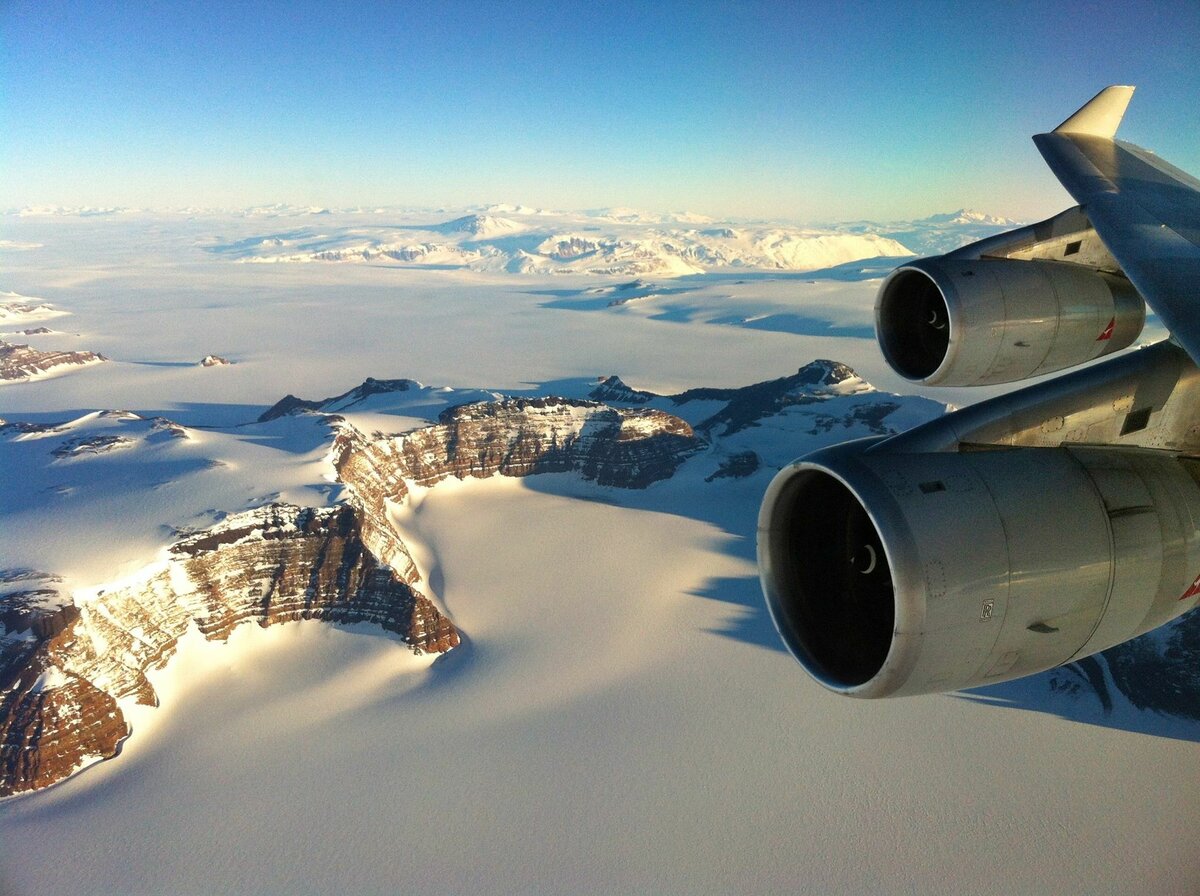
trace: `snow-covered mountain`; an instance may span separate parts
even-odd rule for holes
[[[801,271],[830,267],[859,259],[910,254],[895,240],[872,233],[855,233],[780,225],[707,226],[715,223],[695,215],[659,216],[625,210],[608,209],[586,214],[553,213],[506,205],[502,211],[474,213],[443,221],[414,220],[412,214],[399,214],[393,221],[380,222],[381,215],[349,221],[335,213],[317,227],[303,227],[231,243],[215,242],[206,246],[209,252],[243,262],[270,263],[325,262],[366,262],[529,274],[581,274],[593,276],[677,276],[730,269]]]
[[[316,415],[332,424],[328,472],[346,487],[347,503],[314,510],[274,502],[223,519],[211,527],[186,532],[154,562],[117,585],[74,596],[59,593],[55,574],[19,568],[0,571],[0,740],[8,746],[0,765],[0,797],[45,787],[100,759],[113,756],[130,732],[120,702],[158,703],[145,671],[167,663],[185,629],[194,624],[209,639],[224,640],[243,621],[264,625],[301,619],[375,623],[399,635],[418,652],[443,653],[459,645],[459,631],[420,590],[422,575],[391,514],[414,490],[423,491],[451,479],[572,473],[603,488],[641,489],[672,477],[690,457],[703,466],[704,481],[752,475],[764,464],[779,468],[778,434],[785,431],[789,455],[799,431],[816,440],[891,431],[915,417],[939,413],[940,408],[924,399],[881,396],[845,365],[818,360],[789,377],[738,389],[698,389],[668,397],[629,388],[613,375],[591,389],[592,398],[505,397],[447,407],[434,424],[397,435],[365,434],[335,411],[397,410],[426,401],[429,390],[412,380],[369,380],[344,394],[323,400],[283,399],[261,415],[259,422],[277,428],[295,415]],[[0,452],[34,484],[56,465],[121,452],[124,470],[157,467],[153,455],[193,436],[192,430],[161,418],[149,420],[128,412],[104,412],[64,424],[0,424]],[[657,406],[674,408],[698,421],[697,427]],[[766,425],[767,437],[751,438],[744,433]],[[6,445],[41,450],[4,451]]]
[[[919,220],[895,222],[853,222],[837,226],[847,232],[876,234],[900,242],[913,254],[924,256],[946,253],[974,241],[1008,230],[1026,223],[967,209],[961,209],[952,212],[933,215]]]
[[[437,231],[448,235],[459,234],[468,234],[478,239],[484,239],[511,234],[526,229],[524,225],[508,218],[485,214],[473,214],[458,218],[436,226]]]
[[[1012,227],[1019,222],[967,209],[901,222],[855,221],[817,227],[761,221],[723,221],[691,213],[664,214],[626,208],[603,208],[580,212],[560,212],[509,203],[464,210],[458,215],[402,208],[338,209],[280,204],[244,209],[236,213],[247,220],[287,220],[287,228],[233,241],[212,238],[202,241],[203,248],[215,255],[246,263],[360,262],[526,274],[582,274],[594,276],[675,276],[729,270],[812,271],[861,260],[941,253]],[[72,209],[40,207],[7,212],[14,217],[39,218],[134,214],[128,209]],[[228,215],[214,210],[184,209],[176,213],[196,217]]]
[[[857,221],[816,227],[767,222],[723,222],[695,214],[659,214],[624,208],[597,209],[581,213],[555,212],[516,205],[501,205],[443,220],[430,220],[430,213],[380,209],[369,214],[323,211],[320,226],[293,228],[249,241],[211,242],[205,247],[212,253],[243,262],[368,262],[530,274],[583,274],[595,276],[673,276],[729,270],[807,271],[830,268],[861,260],[941,253],[1019,225],[1008,219],[964,209],[912,221],[890,222]],[[293,218],[311,216],[311,210],[275,210],[273,216]]]
[[[788,376],[739,388],[696,388],[668,396],[630,387],[614,374],[603,378],[583,398],[504,397],[447,407],[433,424],[396,435],[364,433],[338,411],[393,413],[427,401],[430,390],[411,380],[373,380],[323,401],[287,397],[260,415],[260,423],[277,427],[296,415],[315,416],[330,423],[329,473],[346,487],[346,503],[317,509],[272,503],[226,517],[213,526],[185,532],[154,562],[118,584],[72,596],[59,592],[54,572],[0,569],[0,739],[7,746],[0,768],[0,797],[47,786],[100,759],[112,757],[131,732],[121,710],[122,701],[157,704],[146,670],[167,663],[184,631],[193,624],[209,639],[224,640],[243,621],[264,625],[301,619],[375,623],[398,635],[419,654],[447,652],[460,644],[459,630],[420,589],[423,575],[392,515],[395,508],[443,481],[572,473],[603,488],[642,489],[675,476],[687,463],[703,487],[777,470],[803,445],[807,449],[849,438],[893,433],[943,411],[933,401],[880,393],[842,363],[818,359]],[[1177,661],[1182,653],[1200,660],[1200,618],[1187,617],[1164,631],[1053,673],[1053,686],[1075,700],[1085,691],[1110,708],[1116,696],[1139,708],[1200,720],[1200,710],[1178,694],[1200,686],[1200,679]],[[127,469],[173,441],[193,439],[192,430],[161,418],[149,421],[129,412],[105,412],[65,424],[0,424],[0,454],[45,468],[121,451]],[[4,445],[31,442],[43,449],[36,454],[4,452]],[[34,483],[45,475],[35,468],[20,471]]]
[[[38,321],[67,314],[67,311],[55,307],[41,299],[22,295],[15,292],[0,292],[0,326],[9,327],[15,324],[31,321]]]
[[[989,227],[994,226],[1009,228],[1019,226],[1021,222],[964,208],[950,213],[935,214],[916,222],[933,227],[952,225],[976,227],[981,226]]]
[[[41,350],[28,344],[10,343],[0,338],[0,384],[10,383],[48,376],[106,360],[103,355],[89,351],[73,350]],[[54,332],[44,327],[21,327],[21,325],[61,316],[68,312],[37,299],[10,292],[0,294],[0,336],[12,333],[28,336],[53,336]]]
[[[7,214],[12,214],[22,217],[103,217],[121,214],[127,214],[137,211],[126,207],[67,206],[51,205],[37,205],[8,210]]]

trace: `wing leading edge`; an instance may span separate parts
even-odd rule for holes
[[[1200,316],[1195,305],[1200,287],[1200,181],[1141,148],[1113,138],[1132,94],[1133,87],[1107,87],[1053,131],[1032,138],[1052,171],[1083,209],[1093,227],[1149,306],[1157,313],[1192,359],[1200,365]]]

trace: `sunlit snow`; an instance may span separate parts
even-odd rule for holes
[[[866,703],[836,698],[814,684],[779,646],[761,603],[753,554],[759,498],[775,469],[803,450],[845,437],[793,408],[713,442],[671,478],[639,491],[598,486],[570,473],[438,483],[390,509],[429,594],[465,634],[465,644],[433,662],[378,628],[309,622],[237,628],[226,644],[187,635],[169,665],[151,675],[161,706],[129,708],[134,732],[118,755],[42,792],[0,801],[0,893],[524,892],[1183,892],[1200,874],[1191,821],[1200,798],[1194,726],[1158,724],[1121,705],[1115,723],[1089,704],[1072,714],[1032,695],[1024,710],[955,695]],[[312,413],[258,421],[284,395],[320,402],[372,378],[413,380],[412,388],[327,408],[365,432],[402,433],[434,422],[446,407],[508,395],[585,398],[606,376],[664,397],[703,387],[733,388],[788,376],[818,357],[846,362],[860,375],[830,389],[845,408],[909,388],[887,369],[872,340],[872,298],[897,237],[850,228],[820,230],[646,215],[623,209],[573,217],[506,206],[438,214],[259,209],[243,214],[152,215],[104,209],[35,209],[0,220],[0,328],[68,312],[71,332],[26,337],[38,348],[101,351],[110,361],[0,390],[0,418],[32,426],[0,438],[0,568],[78,597],[144,574],[176,535],[275,500],[320,507],[345,497],[329,466],[330,422]],[[764,462],[751,476],[707,479],[725,457],[752,448]],[[671,409],[694,426],[719,411],[720,402],[703,399]],[[1001,223],[971,218],[930,222],[928,234]],[[993,392],[950,390],[925,396],[957,405]],[[898,408],[898,428],[930,415],[931,404]],[[212,354],[232,364],[200,366]]]

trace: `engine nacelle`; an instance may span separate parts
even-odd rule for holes
[[[765,496],[758,522],[759,571],[771,616],[788,649],[817,680],[835,692],[861,697],[931,693],[989,684],[1049,669],[1104,649],[1155,628],[1196,605],[1200,590],[1200,462],[1145,449],[1064,447],[915,454],[892,452],[877,439],[829,447],[796,461],[776,475]]]
[[[960,252],[911,262],[896,269],[885,280],[876,299],[876,331],[884,357],[897,373],[909,380],[930,385],[962,386],[1007,383],[1072,367],[1129,346],[1141,332],[1145,319],[1145,303],[1126,278],[1075,264],[1056,261],[971,257]]]

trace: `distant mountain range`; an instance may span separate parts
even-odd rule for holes
[[[288,221],[286,228],[268,229],[254,238],[204,244],[205,251],[244,263],[363,262],[418,267],[532,274],[579,274],[603,276],[677,276],[733,269],[807,271],[827,268],[866,259],[938,254],[1020,224],[1005,218],[963,209],[908,222],[853,221],[817,227],[766,221],[721,221],[691,213],[661,214],[626,208],[607,208],[576,212],[552,211],[508,203],[466,209],[452,217],[448,211],[393,208],[331,210],[327,208],[277,205],[248,208],[235,213],[244,218]],[[4,214],[26,217],[162,214],[119,208],[77,208],[44,206],[10,210]],[[201,217],[218,212],[184,208],[170,213]]]
[[[693,216],[652,216],[628,210],[603,210],[591,213],[564,214],[504,206],[443,220],[422,219],[413,213],[363,216],[357,213],[323,215],[313,227],[290,221],[286,230],[265,233],[258,237],[205,246],[206,251],[243,263],[369,263],[524,274],[577,274],[601,276],[679,276],[729,269],[805,271],[826,268],[865,258],[902,257],[912,253],[901,243],[875,233],[806,228],[777,224],[721,225]]]
[[[908,222],[853,222],[836,226],[840,230],[850,233],[872,233],[901,243],[915,255],[924,256],[946,253],[969,243],[1027,223],[965,209],[955,211]]]

